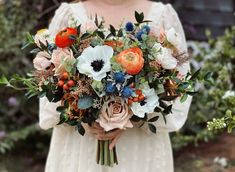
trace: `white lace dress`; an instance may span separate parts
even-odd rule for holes
[[[53,133],[50,146],[50,150],[48,156],[45,169],[46,172],[173,172],[173,162],[171,145],[168,133],[170,132],[179,130],[183,125],[186,120],[191,101],[190,97],[183,105],[177,100],[173,106],[173,113],[167,116],[167,124],[164,123],[162,118],[156,122],[157,130],[158,128],[157,134],[152,134],[145,127],[140,129],[135,127],[124,132],[117,145],[117,149],[119,165],[112,168],[104,167],[96,164],[96,156],[97,140],[88,134],[83,137],[79,135],[75,128],[65,125],[56,126],[59,120],[59,115],[55,110],[58,104],[54,103],[50,103],[44,98],[40,100],[40,119],[39,124],[42,129],[46,129],[53,128]],[[63,3],[56,12],[54,17],[51,22],[49,29],[52,35],[54,35],[63,28],[69,25],[68,21],[72,16],[82,23],[88,19],[85,8],[81,2],[73,4]],[[161,26],[166,29],[173,27],[184,37],[184,33],[181,24],[175,11],[170,4],[164,5],[161,3],[153,3],[152,7],[146,19],[152,20],[154,24]],[[187,73],[189,64],[186,64],[180,67],[181,73]],[[186,51],[186,43],[184,38],[182,47]]]

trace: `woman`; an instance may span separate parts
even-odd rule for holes
[[[78,134],[73,127],[64,125],[56,126],[59,120],[59,115],[55,109],[59,104],[50,103],[45,99],[41,99],[40,104],[40,126],[44,129],[54,128],[51,143],[50,149],[46,165],[45,172],[173,172],[173,165],[172,150],[168,133],[179,130],[183,125],[186,119],[191,101],[191,97],[185,102],[180,104],[179,100],[174,102],[172,113],[167,116],[167,123],[165,124],[162,116],[155,124],[158,130],[157,134],[151,134],[145,126],[140,129],[137,127],[124,131],[120,130],[105,134],[102,128],[95,122],[92,127],[85,127],[88,134],[83,137]],[[181,24],[175,11],[170,4],[166,5],[145,0],[88,0],[83,2],[78,2],[71,4],[63,3],[56,12],[49,27],[52,36],[56,35],[59,31],[71,23],[71,18],[76,20],[77,23],[85,23],[92,16],[98,15],[104,17],[107,26],[111,24],[117,27],[122,23],[129,21],[134,22],[134,11],[145,12],[145,18],[152,21],[151,25],[167,29],[174,27],[177,32],[180,33],[183,39],[182,47],[182,51],[186,51],[186,43],[183,30]],[[115,144],[117,147],[119,165],[112,168],[103,167],[95,163],[97,140],[113,140],[111,150]],[[181,73],[186,74],[189,69],[189,65],[185,64],[180,67]]]

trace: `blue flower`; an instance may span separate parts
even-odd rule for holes
[[[142,27],[141,30],[146,33],[149,34],[150,32],[150,27],[147,25],[146,25]]]
[[[116,72],[114,75],[115,82],[118,83],[124,83],[125,81],[125,74],[122,72]]]
[[[133,90],[129,87],[125,86],[127,87],[124,87],[122,93],[123,97],[128,98],[132,96],[133,92]]]
[[[134,26],[132,22],[127,22],[125,26],[125,30],[129,32],[133,31],[134,30]]]
[[[106,87],[105,91],[109,94],[111,94],[115,93],[117,89],[115,85],[116,84],[114,84],[110,82],[110,83],[107,84]]]
[[[142,41],[142,36],[144,33],[145,32],[141,30],[138,32],[137,33],[135,37],[140,41]]]

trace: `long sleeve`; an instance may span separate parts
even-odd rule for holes
[[[190,95],[187,100],[183,103],[180,102],[180,98],[178,98],[173,102],[172,113],[171,113],[164,117],[166,117],[166,124],[162,115],[163,114],[158,114],[159,116],[159,120],[154,123],[156,127],[158,132],[171,132],[179,130],[184,124],[187,118],[189,109],[191,104],[192,98]],[[173,27],[176,31],[176,32],[180,34],[182,39],[180,47],[182,53],[183,52],[187,52],[187,46],[184,31],[178,16],[176,12],[170,4],[166,4],[168,5],[163,5],[163,10],[161,15],[160,22],[165,31]],[[187,62],[178,67],[178,69],[182,75],[186,75],[190,68],[189,62]],[[150,132],[146,124],[143,127],[144,131]],[[149,115],[152,116],[156,116],[156,113]]]
[[[47,129],[54,127],[59,121],[59,114],[56,110],[56,109],[60,104],[60,102],[54,103],[49,102],[47,99],[48,98],[42,98],[40,99],[39,110],[39,125],[41,128],[46,130]],[[55,13],[55,15],[51,21],[51,22],[49,26],[49,31],[52,37],[53,37],[62,29],[68,25],[68,19],[69,17],[72,13],[70,8],[70,4],[66,3],[62,3]]]
[[[164,121],[162,116],[161,114],[159,119],[156,123],[157,128],[159,131],[164,130],[170,132],[179,130],[184,124],[187,118],[189,109],[191,104],[192,97],[191,96],[183,103],[180,102],[180,98],[177,98],[173,104],[172,111],[172,113],[166,116],[166,124]],[[182,39],[181,51],[183,52],[187,52],[187,45],[182,25],[176,12],[170,4],[165,5],[165,10],[163,16],[163,26],[166,31],[172,27],[181,35]],[[178,71],[179,70],[181,74],[185,75],[190,69],[189,61],[188,63],[185,63],[178,67]]]

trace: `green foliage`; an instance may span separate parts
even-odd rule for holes
[[[4,85],[6,84],[11,85],[7,78],[1,77],[3,75],[7,76],[11,76],[15,73],[26,76],[24,75],[32,69],[32,61],[30,56],[27,56],[25,52],[21,50],[23,44],[28,31],[32,30],[37,23],[37,13],[36,8],[39,2],[31,0],[7,0],[0,4],[0,41],[1,39],[0,48],[0,85]],[[10,150],[21,140],[25,140],[29,136],[35,134],[38,129],[35,124],[38,120],[38,104],[36,99],[27,100],[25,97],[25,91],[17,92],[12,89],[0,86],[0,132],[4,134],[0,138],[0,154],[5,153]],[[13,78],[9,78],[12,82],[16,82],[17,76]],[[25,84],[30,83],[25,80]]]
[[[216,39],[211,39],[209,36],[209,48],[204,48],[199,49],[198,53],[195,59],[198,63],[203,65],[202,68],[202,74],[208,71],[213,72],[212,79],[213,77],[213,85],[209,85],[207,84],[199,86],[201,89],[198,95],[194,96],[188,119],[183,129],[178,133],[173,135],[173,144],[176,149],[180,148],[190,143],[195,143],[195,145],[199,141],[211,139],[220,133],[215,129],[219,129],[227,127],[230,132],[235,125],[235,96],[231,96],[225,97],[225,94],[229,91],[235,91],[235,51],[234,44],[235,26],[225,31],[224,35]],[[206,129],[208,120],[213,122],[208,123],[208,127],[213,131]],[[196,47],[200,47],[200,43],[195,43]],[[208,82],[212,82],[210,79]]]

